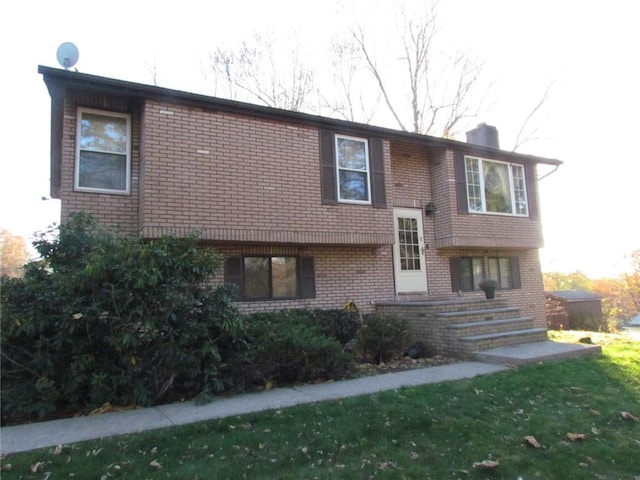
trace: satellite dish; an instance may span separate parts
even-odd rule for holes
[[[61,44],[58,48],[57,53],[57,59],[60,65],[66,69],[72,68],[77,62],[79,58],[79,53],[78,49],[75,44],[70,42],[66,42]]]

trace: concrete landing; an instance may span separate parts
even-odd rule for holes
[[[530,363],[542,362],[558,360],[588,355],[599,355],[603,352],[600,345],[585,344],[563,343],[548,340],[547,341],[537,342],[496,348],[484,351],[474,352],[474,358],[478,361],[502,365],[520,365]]]

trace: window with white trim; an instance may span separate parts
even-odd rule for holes
[[[370,171],[368,144],[367,139],[341,135],[335,135],[336,166],[338,190],[338,201],[366,204],[371,204]]]
[[[79,108],[77,116],[77,136],[74,189],[81,191],[126,194],[130,193],[131,147],[131,115],[83,108]]]
[[[528,216],[528,208],[524,169],[523,165],[466,156],[465,160],[468,206],[469,212],[493,213],[522,216]]]

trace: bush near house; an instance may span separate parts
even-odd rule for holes
[[[379,363],[387,361],[399,352],[403,352],[410,338],[410,332],[408,323],[406,319],[392,316],[376,314],[369,314],[364,316],[362,326],[357,335],[357,345],[364,358],[375,363]]]
[[[2,358],[2,422],[40,417],[109,402],[115,405],[149,405],[185,395],[218,391],[224,388],[221,366],[227,358],[246,348],[242,336],[241,318],[225,288],[211,288],[207,282],[220,266],[220,257],[208,249],[199,248],[196,237],[181,239],[167,237],[150,241],[122,237],[100,229],[89,216],[80,214],[59,228],[59,235],[43,234],[34,244],[43,259],[26,265],[24,279],[4,280],[1,295],[2,307],[1,330]]]
[[[282,385],[292,383],[343,378],[350,371],[353,364],[353,356],[344,350],[343,346],[336,336],[348,340],[350,335],[345,334],[350,327],[338,328],[333,324],[342,318],[346,320],[344,325],[350,325],[348,311],[344,315],[335,310],[285,310],[277,312],[254,313],[245,317],[246,333],[250,351],[250,365],[234,369],[238,372],[250,373],[251,377],[244,380],[256,384],[262,384],[270,382]]]
[[[240,316],[230,293],[223,287],[212,288],[209,281],[221,264],[221,258],[210,249],[199,247],[197,236],[181,239],[166,237],[154,240],[123,237],[100,228],[89,215],[77,214],[57,232],[43,233],[34,244],[42,259],[26,265],[24,279],[4,279],[1,291],[2,424],[13,423],[46,417],[59,417],[96,408],[107,402],[115,406],[135,405],[147,406],[189,397],[204,400],[224,390],[240,391],[271,383],[279,385],[342,378],[352,371],[355,356],[344,347],[357,343],[364,354],[378,362],[402,351],[408,330],[405,322],[391,317],[365,316],[363,324],[358,313],[347,309],[324,310],[294,310]]]

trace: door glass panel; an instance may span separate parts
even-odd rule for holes
[[[416,271],[421,269],[420,257],[419,236],[417,225],[417,220],[414,218],[402,218],[398,217],[398,238],[400,258],[400,266],[402,271]]]

